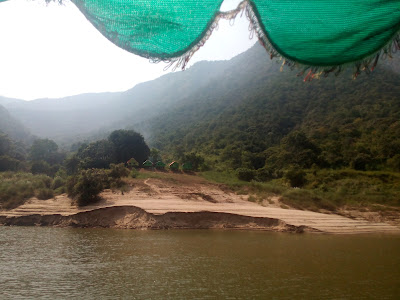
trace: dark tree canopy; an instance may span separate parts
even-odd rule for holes
[[[90,168],[108,168],[110,164],[115,162],[115,149],[114,144],[106,140],[102,140],[91,143],[85,147],[81,147],[78,152],[77,156],[81,162],[81,166],[85,169]]]
[[[13,148],[13,143],[9,136],[0,132],[0,156],[3,155],[10,155]]]
[[[47,139],[38,139],[33,142],[33,143],[30,149],[29,156],[31,161],[44,161],[52,165],[53,164],[61,163],[64,159],[64,155],[63,154],[58,152],[58,146],[53,140]]]
[[[116,163],[126,163],[130,158],[134,158],[141,165],[149,156],[150,150],[145,141],[142,135],[132,130],[116,130],[111,133],[108,140],[113,143],[115,148],[116,154]]]

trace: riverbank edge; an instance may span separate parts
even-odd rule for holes
[[[0,226],[41,226],[64,227],[89,228],[111,228],[148,230],[187,229],[227,229],[250,230],[258,230],[280,232],[302,233],[307,232],[320,232],[322,231],[303,225],[299,226],[291,225],[279,219],[263,217],[253,217],[229,213],[205,211],[195,212],[169,212],[162,214],[153,214],[135,206],[114,206],[95,209],[66,216],[59,214],[44,215],[36,214],[21,216],[0,216]]]

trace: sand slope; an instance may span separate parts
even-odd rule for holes
[[[96,211],[96,217],[81,223],[82,217],[74,223],[87,227],[93,222],[92,226],[102,226],[101,223],[95,223],[96,218],[102,218],[104,227],[137,228],[235,228],[246,229],[269,229],[287,231],[298,231],[298,227],[310,231],[341,234],[368,233],[400,233],[400,227],[381,222],[370,222],[360,219],[352,219],[334,214],[327,214],[291,209],[283,209],[274,203],[263,206],[247,201],[246,197],[235,194],[216,184],[211,184],[196,176],[178,175],[167,178],[151,178],[144,180],[135,180],[130,192],[123,194],[107,190],[102,193],[103,200],[96,205],[80,208],[71,205],[71,200],[65,195],[58,196],[54,199],[44,200],[32,199],[25,204],[15,209],[8,211],[0,211],[4,223],[5,218],[36,215],[35,220],[40,223],[40,216],[58,215],[71,218],[65,218],[57,224],[68,226],[73,225],[71,217],[77,214],[81,216],[90,211]],[[152,220],[140,227],[129,208],[119,212],[117,221],[111,215],[113,210],[100,209],[108,207],[138,207],[148,214],[146,218]],[[202,212],[225,213],[224,217],[215,218],[215,214],[181,214]],[[278,221],[270,226],[265,221],[274,219]],[[231,216],[234,215],[245,216],[254,218],[246,219]],[[112,222],[106,222],[107,215]],[[131,225],[129,225],[129,216],[131,216]],[[171,213],[176,213],[172,220]],[[49,225],[57,225],[55,221]],[[260,218],[266,219],[262,222]],[[179,226],[178,221],[182,221]],[[118,226],[115,222],[120,222]]]

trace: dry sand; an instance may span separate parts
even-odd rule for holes
[[[71,200],[65,195],[61,195],[49,200],[40,200],[33,198],[23,205],[10,211],[0,211],[0,223],[11,225],[21,225],[16,220],[20,217],[25,216],[23,225],[31,225],[38,224],[42,225],[77,226],[86,227],[95,226],[125,228],[220,228],[259,229],[281,231],[310,231],[340,234],[377,233],[400,233],[400,227],[397,219],[391,224],[383,222],[371,222],[359,215],[350,218],[334,214],[329,214],[281,208],[278,197],[274,197],[262,205],[247,201],[247,196],[242,196],[228,191],[220,185],[210,183],[197,176],[174,174],[165,178],[151,178],[144,180],[134,180],[130,191],[123,194],[107,190],[102,193],[103,200],[96,205],[79,208],[71,205]],[[57,217],[50,218],[50,215],[57,215]],[[26,216],[36,216],[30,219]]]

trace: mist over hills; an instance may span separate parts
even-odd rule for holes
[[[198,63],[187,71],[165,75],[155,80],[139,84],[125,92],[89,94],[85,94],[57,99],[39,99],[31,101],[25,101],[0,97],[0,102],[14,117],[18,119],[36,135],[53,139],[60,143],[72,143],[77,139],[87,138],[96,135],[100,135],[113,129],[145,121],[161,112],[165,109],[196,91],[201,90],[214,78],[220,76],[225,62],[216,62],[212,63]]]
[[[50,138],[67,145],[86,138],[96,139],[104,137],[112,130],[122,128],[132,128],[142,133],[150,145],[172,155],[187,152],[199,152],[217,164],[224,163],[234,168],[245,167],[257,169],[267,164],[279,164],[286,159],[283,154],[296,157],[297,152],[288,152],[285,143],[291,135],[300,132],[318,148],[313,155],[313,161],[330,167],[351,165],[357,156],[362,156],[365,164],[375,169],[400,152],[400,63],[398,59],[382,61],[371,75],[362,75],[356,80],[352,80],[351,69],[336,77],[334,75],[307,83],[285,67],[281,73],[279,61],[271,61],[265,50],[259,44],[229,61],[199,62],[184,72],[171,73],[154,80],[140,84],[125,92],[115,93],[86,94],[58,99],[40,99],[28,102],[0,97],[0,103],[17,119],[35,135]]]
[[[30,132],[22,123],[12,116],[10,114],[1,104],[0,107],[0,134],[1,132],[5,134],[6,134],[11,138],[17,141],[22,141],[28,143],[28,144],[33,141],[34,137]]]

